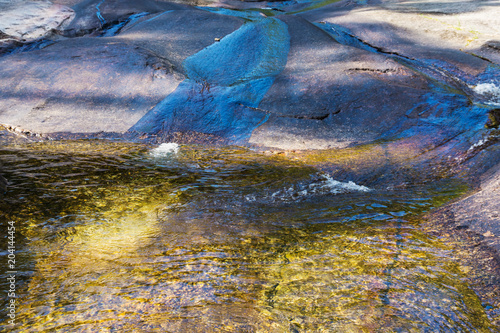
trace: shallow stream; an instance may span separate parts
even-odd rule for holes
[[[0,204],[3,236],[8,221],[15,221],[16,229],[19,306],[16,332],[437,332],[483,332],[493,330],[481,302],[465,281],[467,270],[454,257],[453,249],[420,230],[418,215],[465,192],[466,187],[458,181],[445,181],[393,190],[370,188],[350,182],[338,182],[329,175],[314,168],[279,156],[267,156],[242,148],[205,148],[197,146],[167,146],[162,151],[146,145],[95,140],[87,141],[28,143],[5,143],[0,149],[1,168],[10,185]],[[2,289],[6,288],[6,278],[2,272]]]

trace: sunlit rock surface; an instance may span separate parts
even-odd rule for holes
[[[392,147],[414,147],[399,154],[406,156],[405,165],[415,167],[428,165],[429,161],[466,174],[479,174],[498,163],[498,153],[491,149],[499,137],[494,128],[485,128],[490,110],[497,107],[500,88],[498,32],[499,7],[497,1],[321,1],[267,2],[217,1],[172,3],[164,1],[59,0],[52,2],[0,2],[12,15],[1,23],[2,38],[15,35],[18,14],[47,17],[46,32],[35,34],[32,41],[20,41],[19,47],[9,48],[0,59],[0,123],[19,133],[124,133],[129,137],[158,141],[179,141],[220,142],[290,150],[331,149],[385,142],[397,142]]]
[[[71,8],[61,5],[54,4],[49,1],[38,1],[2,0],[0,3],[0,30],[3,34],[15,39],[26,40],[32,40],[44,36],[54,30],[58,29],[64,22],[69,23],[74,17],[74,13]]]
[[[27,42],[31,42],[35,40],[52,34],[55,32],[60,31],[72,21],[75,15],[73,10],[66,6],[53,3],[47,0],[38,1],[6,0],[0,1],[0,55],[8,50]]]
[[[166,59],[173,67],[177,71],[184,73],[183,62],[187,58],[215,43],[215,38],[222,38],[236,30],[244,23],[243,19],[235,17],[215,14],[207,11],[195,9],[188,10],[168,10],[148,17],[126,29],[116,37],[120,40],[129,42],[140,47],[147,49],[162,58]],[[213,61],[218,61],[218,59],[210,59]]]
[[[42,50],[21,53],[0,58],[0,88],[1,94],[0,105],[2,122],[38,132],[124,132],[166,95],[173,91],[182,78],[152,53],[142,49],[135,49],[124,43],[103,38],[97,39],[83,37],[83,38],[65,40]]]

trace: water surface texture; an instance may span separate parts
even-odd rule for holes
[[[483,332],[493,330],[479,300],[464,280],[467,269],[458,263],[451,248],[419,230],[417,215],[463,192],[465,186],[454,181],[446,181],[398,190],[371,188],[351,182],[338,182],[329,175],[302,164],[233,147],[213,149],[171,144],[158,148],[142,145],[96,141],[76,141],[60,143],[5,144],[0,149],[0,159],[5,176],[11,184],[1,203],[2,229],[11,220],[16,222],[17,231],[20,308],[15,332],[372,332]],[[2,274],[3,289],[6,280]]]

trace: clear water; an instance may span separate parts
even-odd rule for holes
[[[310,167],[278,157],[271,157],[235,147],[215,149],[190,146],[159,150],[143,145],[95,141],[76,141],[61,143],[4,144],[0,149],[2,168],[11,185],[0,203],[3,236],[7,221],[15,221],[17,226],[19,308],[16,328],[6,327],[5,314],[1,316],[5,330],[16,332],[445,332],[481,332],[493,330],[479,299],[464,281],[465,272],[453,255],[453,250],[420,230],[417,215],[463,192],[463,184],[448,181],[399,190],[364,189],[360,184],[339,183]],[[6,276],[1,274],[2,289],[6,288]]]

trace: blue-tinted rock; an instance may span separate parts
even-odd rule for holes
[[[276,75],[282,71],[285,66],[289,45],[289,37],[286,25],[281,21],[271,18],[267,18],[244,24],[241,28],[214,44],[186,59],[183,65],[188,79],[181,84],[176,91],[166,98],[131,128],[131,132],[154,134],[164,136],[193,131],[223,137],[235,143],[244,143],[249,137],[253,129],[266,120],[268,114],[256,108],[264,95],[271,86]]]

